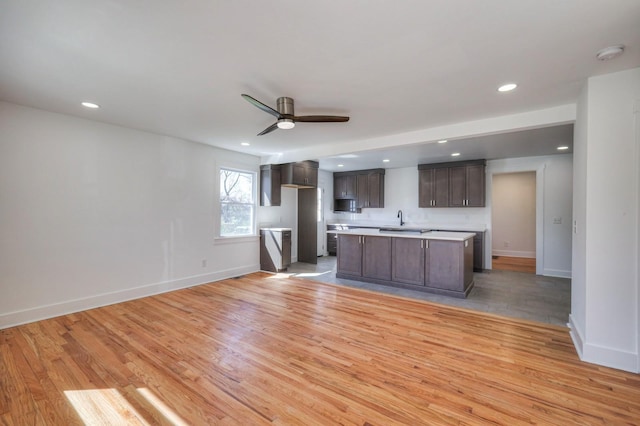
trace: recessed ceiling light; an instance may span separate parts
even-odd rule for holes
[[[613,45],[615,46],[610,46],[600,50],[596,53],[596,58],[601,61],[607,61],[615,58],[621,55],[624,51],[624,45]]]
[[[437,143],[442,144],[446,143],[449,141],[444,139],[442,140],[438,140]]]
[[[517,84],[513,83],[510,83],[500,86],[498,89],[499,92],[506,92],[514,90],[517,86]]]
[[[101,107],[97,104],[90,102],[82,102],[81,105],[85,107],[93,109],[97,109]]]
[[[570,148],[567,146],[561,146],[557,147],[557,150],[567,150]]]
[[[387,159],[383,159],[382,161],[385,163],[389,162],[391,160]]]
[[[344,165],[342,164],[338,164],[337,168],[338,167],[344,167]]]
[[[250,146],[250,143],[246,142],[242,142],[241,145],[244,146]]]
[[[456,157],[462,155],[458,152],[454,152],[456,153],[452,153],[451,156]]]

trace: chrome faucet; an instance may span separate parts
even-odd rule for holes
[[[400,218],[400,226],[402,226],[406,223],[403,220],[403,214],[402,210],[399,210],[397,214],[397,217]]]

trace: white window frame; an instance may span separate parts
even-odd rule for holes
[[[252,170],[248,170],[241,167],[237,167],[221,165],[217,168],[216,181],[216,193],[218,209],[216,222],[217,224],[216,240],[222,241],[229,240],[253,239],[257,238],[257,210],[258,204],[257,199],[258,195],[257,186],[257,180],[258,176],[256,171]],[[251,228],[249,233],[238,235],[222,235],[222,221],[223,203],[220,196],[221,174],[222,170],[226,170],[251,175],[252,179],[252,203],[245,203],[252,206]]]

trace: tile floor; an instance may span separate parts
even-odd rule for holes
[[[526,273],[496,270],[490,270],[480,273],[474,273],[475,286],[466,299],[460,299],[418,291],[336,278],[336,257],[332,256],[319,257],[317,265],[297,262],[291,265],[285,273],[293,276],[376,291],[424,300],[512,317],[558,325],[566,326],[570,312],[571,288],[571,279],[541,276]]]

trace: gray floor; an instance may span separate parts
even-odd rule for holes
[[[475,285],[466,300],[423,292],[336,278],[336,256],[318,257],[318,264],[297,263],[292,264],[285,273],[295,276],[330,283],[371,290],[429,301],[512,317],[564,326],[567,325],[570,309],[571,279],[540,276],[526,273],[494,270],[474,274]]]

